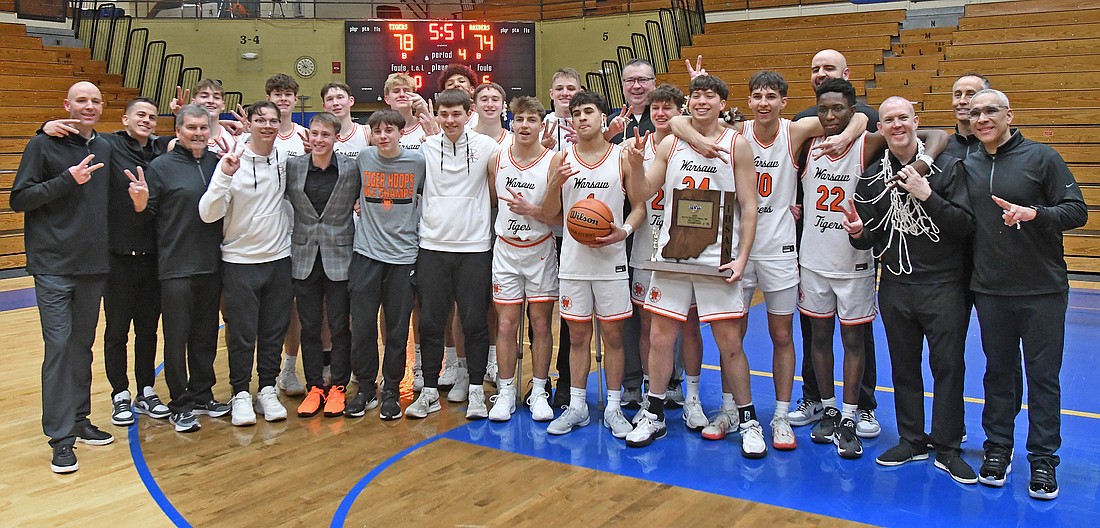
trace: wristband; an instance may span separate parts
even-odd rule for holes
[[[932,157],[926,154],[922,154],[917,156],[916,160],[921,161],[925,163],[931,172],[934,161]]]
[[[634,230],[633,226],[629,224],[624,224],[621,228],[622,230],[626,232],[628,237],[632,234],[633,234]]]

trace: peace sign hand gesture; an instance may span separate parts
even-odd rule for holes
[[[129,194],[134,206],[135,211],[140,213],[146,208],[149,196],[149,190],[142,166],[137,166],[137,177],[128,169],[124,170],[125,175],[130,179],[129,190]]]
[[[68,171],[75,181],[80,185],[87,183],[90,179],[94,171],[104,166],[104,163],[98,163],[94,165],[89,165],[96,155],[90,154],[80,162],[80,163],[69,168]]]
[[[554,135],[557,127],[556,122],[550,121],[544,121],[542,125],[541,144],[544,147],[548,149],[553,149],[557,144],[557,140]]]
[[[697,77],[701,75],[707,75],[707,71],[702,67],[702,56],[700,53],[697,58],[694,68],[692,66],[690,59],[685,59],[685,61],[689,75],[689,79],[693,80]]]
[[[848,198],[848,208],[845,208],[843,204],[838,206],[844,214],[844,218],[842,221],[842,226],[849,235],[853,238],[860,238],[864,227],[864,224],[857,212],[852,198]]]
[[[182,106],[188,104],[191,98],[190,93],[190,89],[185,90],[180,86],[177,85],[176,90],[176,96],[170,103],[170,110],[173,115],[177,114]]]

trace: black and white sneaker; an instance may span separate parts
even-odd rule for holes
[[[361,417],[365,415],[366,411],[376,408],[379,404],[373,389],[362,388],[351,401],[347,403],[345,410],[345,415],[349,417]]]
[[[163,419],[168,417],[171,413],[170,409],[160,400],[155,393],[148,396],[141,395],[137,397],[134,406],[135,412],[147,415],[155,419]]]
[[[55,473],[62,474],[74,472],[78,470],[78,462],[74,452],[75,447],[70,445],[57,445],[53,447],[53,452],[50,469]]]
[[[112,424],[118,426],[129,426],[135,422],[135,417],[131,405],[130,393],[127,391],[123,391],[113,396],[113,409],[111,419]]]
[[[380,408],[380,418],[383,420],[396,420],[402,417],[402,410],[398,398],[397,390],[385,389],[382,394],[382,402]]]
[[[991,444],[985,451],[982,465],[979,470],[978,478],[981,483],[988,486],[996,487],[1000,487],[1004,486],[1007,476],[1011,473],[1013,453],[1010,447],[997,444]]]
[[[913,461],[928,460],[928,449],[923,445],[919,447],[912,444],[902,439],[898,444],[879,455],[876,459],[876,463],[883,466],[890,467],[898,466]]]
[[[936,467],[946,472],[956,481],[962,484],[971,485],[977,484],[978,478],[971,466],[957,454],[953,453],[947,454],[937,454],[935,465]]]
[[[839,427],[836,428],[833,437],[833,441],[837,448],[838,455],[843,458],[850,459],[860,458],[863,453],[861,439],[857,436],[855,420],[848,418],[843,418],[840,423]]]
[[[218,418],[229,414],[232,408],[228,403],[219,402],[213,399],[203,404],[196,404],[191,414],[198,415],[207,415],[213,418]]]
[[[194,432],[199,430],[201,425],[196,416],[191,411],[184,411],[186,412],[172,413],[169,418],[169,422],[175,427],[176,432],[185,433]]]
[[[668,433],[664,419],[659,419],[656,415],[645,410],[638,412],[643,415],[642,419],[638,421],[633,430],[626,435],[625,440],[626,445],[630,447],[644,447],[650,445],[656,440],[664,437]]]
[[[840,414],[838,409],[834,407],[826,407],[820,420],[816,423],[811,431],[811,439],[814,443],[823,444],[833,443],[833,437],[836,430],[840,424]]]
[[[79,424],[74,428],[73,433],[76,437],[77,441],[90,445],[99,446],[107,445],[113,442],[115,438],[111,434],[101,430],[89,421],[81,425]]]
[[[1051,500],[1057,498],[1058,494],[1058,486],[1056,478],[1056,473],[1054,465],[1048,460],[1041,459],[1031,464],[1031,476],[1029,486],[1029,495],[1033,498],[1044,500]]]

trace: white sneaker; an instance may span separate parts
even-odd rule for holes
[[[424,378],[422,368],[418,365],[413,366],[413,386],[414,392],[420,392],[424,387]]]
[[[644,417],[644,413],[649,409],[650,405],[648,397],[641,400],[640,406],[640,410],[632,417],[631,421],[632,425],[637,426],[635,425],[639,424]]]
[[[756,420],[751,420],[738,426],[742,437],[742,455],[746,458],[754,459],[763,458],[767,453],[767,447],[760,423]]]
[[[657,416],[647,411],[639,411],[638,414],[643,416],[631,432],[625,436],[626,445],[630,447],[644,447],[650,445],[653,441],[665,437],[667,430],[664,420],[658,420]]]
[[[487,363],[486,372],[484,376],[484,382],[491,383],[489,384],[497,385],[499,373],[498,370],[498,366],[495,361],[491,361]]]
[[[468,405],[466,415],[467,420],[478,420],[488,418],[488,411],[486,405],[484,392],[482,386],[474,386],[469,388],[468,399]]]
[[[797,448],[797,441],[790,424],[786,418],[781,416],[774,416],[770,423],[772,431],[772,444],[775,449],[780,450],[791,450]]]
[[[604,411],[603,421],[603,425],[609,428],[615,438],[624,439],[634,429],[629,420],[626,419],[620,407],[613,408],[609,407]]]
[[[881,431],[881,427],[874,414],[874,410],[866,409],[858,409],[857,415],[856,432],[857,436],[861,438],[874,438],[880,435]]]
[[[457,374],[459,370],[457,361],[453,362],[445,362],[443,369],[438,379],[438,386],[445,387],[451,386],[455,383]]]
[[[405,415],[410,418],[424,418],[430,413],[441,411],[441,406],[439,402],[438,389],[425,387],[421,392],[419,396],[405,411]]]
[[[461,364],[457,368],[452,387],[448,393],[447,400],[453,403],[460,403],[466,401],[469,393],[470,385],[469,372]]]
[[[260,410],[263,412],[265,421],[271,422],[276,421],[285,420],[287,416],[286,408],[279,402],[277,390],[274,386],[268,386],[261,389],[257,398]]]
[[[277,378],[277,386],[288,396],[300,396],[305,394],[305,387],[301,380],[300,381],[295,370],[283,370]]]
[[[696,397],[691,397],[684,400],[682,418],[687,428],[693,431],[701,431],[709,424],[700,400]]]
[[[737,427],[739,419],[735,411],[720,410],[711,420],[709,424],[702,430],[701,434],[702,438],[709,440],[720,440],[724,439],[728,432]]]
[[[489,401],[493,402],[493,406],[488,415],[489,420],[497,422],[508,421],[515,410],[516,394],[514,388],[506,388],[501,390],[498,394],[491,397]]]
[[[570,407],[566,407],[565,411],[557,418],[552,421],[547,428],[548,433],[554,435],[562,435],[570,432],[576,427],[581,427],[586,426],[590,423],[590,419],[587,404],[580,410]]]
[[[235,426],[255,425],[256,421],[256,415],[253,406],[252,395],[246,391],[240,391],[230,400],[231,410],[231,423]]]
[[[540,392],[534,393],[527,399],[527,404],[531,411],[533,421],[549,421],[554,419],[553,410],[549,402],[549,395],[544,391]]]
[[[821,402],[802,398],[795,409],[788,412],[788,421],[791,426],[802,426],[817,422],[823,415],[824,409]]]

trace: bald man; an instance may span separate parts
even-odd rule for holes
[[[961,160],[981,148],[982,143],[972,131],[969,114],[971,98],[977,93],[982,90],[991,88],[989,81],[980,74],[971,72],[963,75],[956,80],[952,88],[952,108],[957,121],[947,149],[945,152]]]
[[[904,167],[925,151],[917,139],[919,120],[911,103],[902,97],[890,97],[880,105],[878,127],[889,148],[884,163],[870,164],[856,188],[855,207],[859,216],[850,215],[845,224],[853,248],[874,250],[883,267],[879,289],[879,307],[889,346],[899,437],[899,443],[876,458],[878,465],[893,466],[928,458],[929,442],[936,451],[935,465],[961,484],[977,484],[977,476],[971,466],[961,458],[960,442],[963,412],[964,352],[970,311],[965,294],[969,277],[969,240],[975,229],[967,194],[966,176],[958,159],[944,153],[935,159],[933,173],[927,178]],[[924,434],[924,386],[921,366],[924,342],[927,338],[934,391],[930,438]],[[896,174],[899,178],[894,190],[885,190]],[[921,221],[898,226],[899,221],[916,219]]]
[[[78,82],[69,89],[63,105],[78,133],[59,138],[40,134],[28,141],[14,181],[10,201],[12,210],[24,213],[27,272],[33,276],[44,342],[44,355],[42,371],[42,425],[53,451],[51,470],[57,473],[69,473],[79,469],[73,447],[78,440],[91,445],[106,445],[114,440],[113,436],[100,430],[89,421],[92,351],[101,300],[109,268],[107,219],[108,185],[113,150],[108,142],[98,136],[94,129],[104,108],[100,89],[88,82]],[[130,195],[142,192],[139,185]]]
[[[823,408],[810,353],[811,334],[810,318],[800,314],[801,334],[803,338],[803,362],[801,373],[803,380],[803,395],[795,409],[787,413],[790,425],[799,426],[814,423],[822,416]],[[860,389],[856,428],[857,434],[863,438],[873,438],[880,434],[881,428],[874,413],[877,403],[874,392],[877,381],[877,370],[872,325],[867,325],[864,347],[866,355],[865,367]],[[850,71],[845,58],[839,51],[826,49],[816,53],[811,62],[811,84],[815,91],[822,83],[831,78],[848,80]],[[855,111],[868,117],[867,132],[876,132],[879,116],[877,110],[857,101]],[[798,113],[795,120],[819,115],[816,104]],[[805,153],[799,166],[805,167]],[[802,204],[802,193],[800,188],[798,203]],[[796,225],[801,229],[801,221]],[[801,241],[801,231],[797,238]]]

